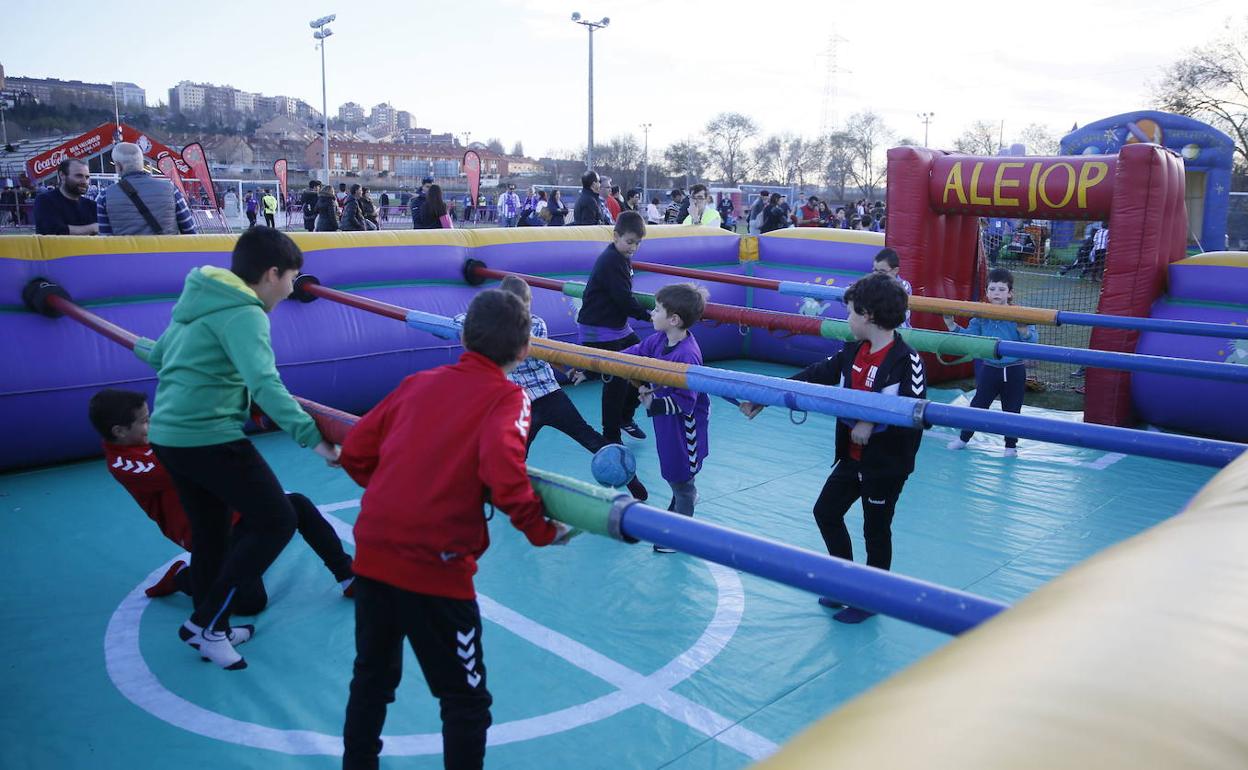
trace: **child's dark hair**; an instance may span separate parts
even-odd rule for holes
[[[646,235],[646,229],[644,220],[638,211],[630,211],[621,212],[614,228],[614,232],[616,236],[623,236],[629,234],[635,235],[639,238],[644,238]]]
[[[904,322],[909,299],[900,283],[884,273],[871,273],[852,284],[844,293],[844,302],[848,307],[851,303],[859,314],[867,316],[877,326],[886,330],[893,330]]]
[[[521,299],[524,304],[528,305],[531,301],[531,290],[528,284],[522,279],[514,275],[507,275],[502,279],[498,288],[503,291],[513,294]]]
[[[248,284],[257,284],[270,268],[277,267],[280,274],[290,270],[301,270],[303,263],[303,255],[297,244],[283,232],[274,228],[257,227],[244,230],[239,237],[233,250],[231,261],[231,271]]]
[[[873,259],[873,263],[886,262],[891,270],[900,267],[900,260],[899,255],[893,248],[883,248],[877,253]]]
[[[1014,278],[1011,271],[1005,268],[997,267],[992,269],[988,272],[987,283],[1005,283],[1012,292],[1014,288]]]
[[[510,364],[518,359],[523,348],[529,340],[531,320],[530,313],[521,299],[514,294],[497,289],[487,289],[477,294],[470,304],[463,325],[462,337],[464,346],[467,350],[481,354],[500,366]]]
[[[690,283],[668,284],[658,290],[655,296],[656,303],[662,304],[664,308],[669,314],[678,316],[681,320],[681,329],[688,329],[701,320],[709,297],[709,291],[703,287]]]
[[[102,438],[108,441],[114,440],[112,429],[117,426],[128,427],[134,423],[138,410],[146,404],[146,395],[141,392],[108,388],[95,393],[89,401],[88,416],[92,425]]]

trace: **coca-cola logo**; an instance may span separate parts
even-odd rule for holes
[[[42,175],[48,173],[69,156],[67,150],[57,150],[45,159],[36,159],[33,164],[33,170],[36,175]]]

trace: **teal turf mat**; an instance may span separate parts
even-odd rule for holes
[[[631,546],[585,535],[563,549],[532,549],[499,513],[491,523],[493,544],[477,577],[486,622],[482,646],[495,706],[487,768],[741,768],[844,702],[947,642],[949,638],[882,617],[856,626],[837,625],[810,595],[682,555],[655,555],[645,543]],[[10,568],[3,588],[0,682],[10,704],[0,715],[0,768],[241,767],[334,768],[353,653],[353,610],[312,552],[297,537],[266,575],[271,605],[255,619],[258,637],[244,648],[249,669],[229,674],[200,661],[174,635],[191,606],[184,595],[149,601],[141,591],[177,554],[97,460],[0,477],[1,558]],[[1091,555],[1175,513],[1213,474],[1209,469],[1023,441],[1018,458],[1003,458],[999,436],[978,436],[964,452],[946,450],[951,430],[929,430],[894,521],[895,570],[1011,603]],[[751,423],[723,400],[712,399],[711,453],[699,481],[698,518],[823,552],[809,511],[832,461],[832,418],[814,414],[800,426],[782,409],[768,409]],[[403,683],[387,721],[387,768],[440,768],[437,708],[409,654]],[[280,433],[254,439],[288,488],[306,493],[350,534],[361,490]],[[548,427],[536,442],[531,460],[538,467],[589,479],[589,454]],[[630,442],[654,504],[668,499],[651,441]],[[598,416],[599,386],[585,385],[567,391],[592,424]],[[789,367],[732,361],[723,367],[785,375]],[[848,520],[861,559],[861,512],[855,507]],[[935,390],[931,397],[948,401],[963,394]]]

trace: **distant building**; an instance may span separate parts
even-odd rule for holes
[[[396,115],[396,127],[399,131],[410,130],[414,124],[414,118],[410,112],[403,110],[399,110]]]
[[[243,115],[266,119],[275,115],[310,118],[314,116],[319,118],[319,113],[301,100],[282,95],[270,96],[241,90],[229,85],[224,86],[186,81],[182,81],[169,90],[169,105],[174,112],[185,113],[204,112],[214,117],[233,115]]]
[[[114,81],[112,85],[118,104],[123,107],[128,107],[132,106],[140,108],[146,108],[146,103],[145,90],[135,84],[127,82],[118,82]]]
[[[316,132],[312,130],[306,125],[298,120],[285,115],[276,115],[255,130],[255,136],[265,139],[283,141],[310,141],[316,137]]]
[[[341,105],[338,110],[338,118],[349,126],[363,125],[365,119],[365,114],[362,106],[353,102],[348,102]]]
[[[330,139],[330,173],[377,173],[384,172],[414,177],[429,176],[440,178],[458,177],[462,170],[463,148],[452,143],[421,145],[381,142],[350,141]],[[509,164],[513,159],[483,149],[478,151],[482,159],[482,174],[509,176]],[[304,159],[309,169],[321,166],[322,142],[318,138],[307,145]]]
[[[397,124],[397,112],[394,107],[387,103],[381,103],[373,107],[371,113],[368,124],[370,128],[374,128],[378,130],[382,133],[390,133],[396,130]]]
[[[112,107],[115,91],[113,84],[89,83],[77,80],[65,81],[52,78],[39,78],[7,77],[5,90],[18,93],[26,93],[40,104],[91,106],[96,107],[107,106]],[[137,89],[141,94],[143,89]]]

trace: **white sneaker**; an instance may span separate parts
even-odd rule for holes
[[[231,644],[231,639],[238,639],[240,644],[250,639],[255,628],[250,626],[242,626],[223,632],[204,629],[188,620],[179,629],[178,634],[180,639],[199,652],[202,658],[209,660],[227,670],[241,670],[247,668],[247,663]]]
[[[1007,447],[1004,451],[1004,457],[1017,457],[1018,453],[1017,448],[1011,447]]]
[[[958,437],[947,444],[947,448],[951,450],[960,450],[965,449],[969,444]]]

